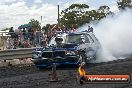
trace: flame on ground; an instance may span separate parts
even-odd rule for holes
[[[81,67],[83,66],[80,66],[78,70],[80,76],[85,76],[86,74],[85,70]]]

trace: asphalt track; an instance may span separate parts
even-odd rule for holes
[[[47,81],[50,80],[51,76],[50,77],[51,71],[51,69],[38,70],[34,65],[30,64],[28,65],[19,65],[7,67],[0,67],[0,88],[132,88],[132,82],[128,83],[117,83],[119,84],[112,83],[102,84],[86,83],[82,85],[78,83],[76,76],[78,71],[76,67],[72,67],[70,66],[61,68],[57,68],[57,76],[59,80],[58,82],[51,82]],[[108,62],[96,64],[89,64],[83,68],[85,69],[87,74],[127,74],[132,76],[132,59],[130,58],[126,59],[125,59]]]

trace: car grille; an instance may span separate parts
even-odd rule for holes
[[[65,51],[55,51],[54,53],[53,51],[53,56],[56,57],[58,56],[63,57],[65,56]]]
[[[42,53],[42,57],[48,58],[52,58],[53,54],[53,52],[49,51],[51,52],[44,52]]]
[[[58,56],[63,57],[65,56],[65,51],[48,51],[50,52],[47,51],[42,53],[42,57],[49,58],[53,58]]]

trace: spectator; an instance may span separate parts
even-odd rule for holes
[[[7,50],[8,49],[12,49],[13,47],[13,42],[11,38],[9,38],[11,37],[7,38],[6,45]]]
[[[40,45],[41,41],[40,40],[41,36],[41,32],[39,31],[37,31],[35,35],[35,43],[37,46]]]
[[[30,27],[28,30],[28,36],[30,40],[31,38],[31,36],[32,32],[31,34],[32,30]]]
[[[23,28],[23,32],[22,30],[24,39],[25,41],[27,38],[27,33],[25,28]]]
[[[9,31],[12,39],[13,38],[15,37],[15,34],[12,26]]]
[[[30,45],[28,40],[24,40],[23,43],[23,48],[30,48],[32,46]]]
[[[29,28],[28,31],[28,36],[29,42],[32,46],[34,43],[33,44],[34,39],[34,33],[33,29]]]
[[[19,35],[18,37],[19,34],[19,31],[16,29],[14,33],[14,39],[17,40],[18,40]]]
[[[43,34],[41,38],[41,45],[42,47],[46,47],[47,42],[46,38],[46,34]]]
[[[62,32],[62,31],[61,27],[58,27],[57,32]]]
[[[88,27],[88,32],[92,32],[93,34],[93,28],[89,26]]]
[[[90,28],[90,26],[88,26],[88,31]]]
[[[23,48],[23,45],[19,39],[18,44],[19,49],[20,48]]]
[[[76,30],[77,29],[73,28],[72,27],[71,32],[76,32]]]
[[[14,38],[13,43],[13,49],[19,48],[18,47],[18,42],[17,38]]]

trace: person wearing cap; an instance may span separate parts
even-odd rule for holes
[[[55,39],[56,43],[56,47],[61,48],[63,47],[63,42],[62,44],[63,38],[59,37],[56,37]]]

